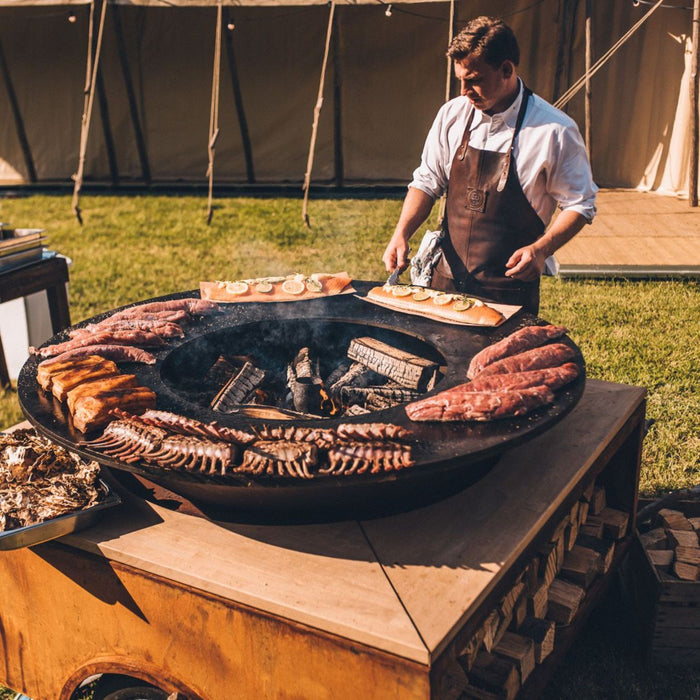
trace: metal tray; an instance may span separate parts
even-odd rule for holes
[[[110,489],[104,481],[100,480],[101,486],[106,495],[102,501],[88,508],[49,519],[42,522],[10,530],[0,532],[0,550],[11,550],[36,545],[88,527],[96,523],[106,510],[121,504],[121,498]]]

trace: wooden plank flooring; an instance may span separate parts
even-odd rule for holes
[[[560,264],[562,277],[592,274],[623,274],[651,276],[685,276],[700,277],[700,208],[691,208],[688,200],[631,190],[600,190],[598,197],[598,213],[593,223],[557,252],[556,257]]]

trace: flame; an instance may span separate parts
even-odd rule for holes
[[[339,409],[332,397],[330,397],[325,389],[322,386],[320,389],[321,403],[320,405],[322,409],[328,411],[331,416],[332,416],[338,413]]]

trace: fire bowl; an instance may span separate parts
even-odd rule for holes
[[[19,374],[18,393],[23,413],[39,432],[85,457],[95,459],[110,469],[134,473],[204,506],[214,508],[222,519],[249,521],[312,521],[375,516],[407,509],[445,497],[480,479],[504,452],[548,430],[572,410],[584,392],[585,372],[573,383],[557,393],[555,402],[524,417],[480,423],[414,423],[408,419],[402,404],[356,416],[327,415],[313,418],[295,411],[260,416],[258,410],[223,413],[211,409],[209,396],[203,389],[205,375],[220,354],[253,356],[265,371],[281,374],[300,346],[310,347],[318,357],[321,376],[328,375],[343,357],[351,340],[366,336],[435,362],[437,369],[433,386],[420,392],[426,395],[463,383],[468,362],[475,353],[523,326],[544,321],[520,312],[497,328],[456,326],[401,313],[366,302],[362,297],[376,282],[354,282],[357,295],[344,295],[294,302],[221,304],[222,313],[205,317],[187,327],[184,338],[171,341],[156,353],[155,365],[123,364],[122,371],[136,374],[140,383],[157,392],[157,408],[235,428],[287,425],[334,427],[341,423],[395,423],[413,431],[415,466],[398,471],[356,475],[322,476],[306,480],[280,476],[206,475],[196,472],[168,470],[143,463],[126,464],[80,444],[98,435],[83,435],[74,428],[67,408],[37,386],[37,357],[30,357]],[[182,292],[148,301],[197,296],[197,292]],[[575,349],[580,367],[584,367],[583,357],[567,336],[562,340]],[[47,344],[67,340],[69,329],[53,337]],[[82,322],[76,327],[103,320],[110,312]]]

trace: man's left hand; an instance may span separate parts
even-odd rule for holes
[[[511,256],[506,264],[506,276],[526,282],[531,282],[537,280],[541,275],[544,269],[547,255],[534,245],[529,245],[516,250]]]

